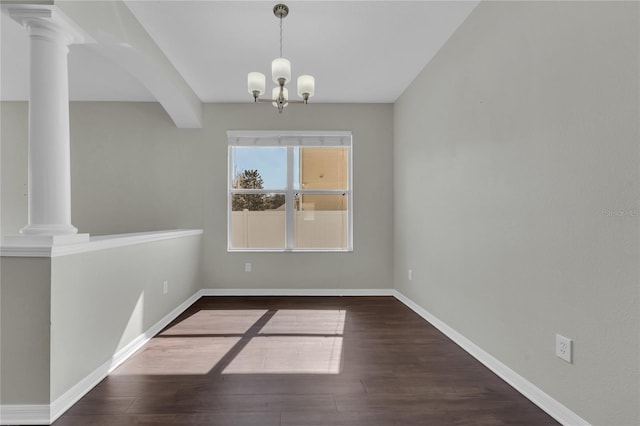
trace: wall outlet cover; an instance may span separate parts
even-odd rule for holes
[[[569,363],[572,363],[572,340],[563,336],[556,334],[556,356],[564,360]]]

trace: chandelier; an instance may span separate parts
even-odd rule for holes
[[[303,100],[289,100],[288,90],[285,86],[291,79],[291,65],[290,61],[282,56],[282,20],[289,14],[289,8],[284,4],[276,4],[273,9],[274,15],[280,20],[280,56],[272,61],[272,81],[278,85],[272,89],[272,99],[263,99],[259,97],[265,93],[266,81],[265,75],[259,72],[250,72],[248,75],[248,91],[254,96],[254,102],[270,102],[278,108],[279,113],[282,113],[284,108],[290,103],[308,103],[308,99],[314,95],[315,85],[315,78],[310,75],[302,75],[297,78],[297,93]]]

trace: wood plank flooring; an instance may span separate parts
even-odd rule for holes
[[[104,380],[53,424],[57,426],[184,425],[296,425],[557,425],[554,420],[393,297],[203,297]]]

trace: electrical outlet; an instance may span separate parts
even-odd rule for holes
[[[556,334],[556,356],[568,362],[568,363],[572,363],[572,340],[558,334]]]
[[[408,280],[411,281],[413,277],[412,270],[413,269],[409,269],[408,272]]]
[[[163,294],[167,294],[168,293],[169,285],[168,281],[164,281],[163,286]]]
[[[251,272],[252,270],[252,264],[250,263],[245,263],[245,272]]]

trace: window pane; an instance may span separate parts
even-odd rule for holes
[[[294,163],[295,189],[347,189],[348,185],[348,158],[349,148],[341,147],[301,147],[296,149],[297,153],[293,154],[298,158]]]
[[[232,147],[230,153],[231,157],[232,177],[232,188],[236,189],[240,188],[267,189],[286,189],[286,147]]]
[[[348,249],[348,196],[341,194],[305,194],[296,196],[295,227],[295,248],[333,248]]]
[[[231,248],[276,248],[280,249],[285,247],[285,193],[270,193],[268,194],[232,194],[231,231],[232,239]]]
[[[263,194],[232,194],[232,211],[242,211],[246,209],[250,211],[280,210],[284,211],[285,197],[285,193],[267,193]]]
[[[264,136],[240,133],[235,136],[229,131],[229,172],[228,251],[254,250],[259,251],[299,250],[304,251],[340,251],[352,249],[351,174],[351,164],[352,156],[350,140],[335,140],[335,135],[328,133],[329,139],[316,135],[291,136],[290,131],[276,137],[274,132],[267,132]]]

